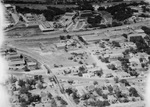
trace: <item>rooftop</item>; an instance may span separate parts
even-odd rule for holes
[[[133,31],[136,31],[134,32],[140,33],[144,33],[144,30],[140,29],[137,29]]]
[[[46,21],[45,22],[41,22],[39,26],[41,30],[54,30],[53,23],[54,22],[50,22]]]
[[[96,41],[107,38],[108,37],[104,34],[99,34],[101,35],[96,36],[98,35],[90,35],[82,36],[83,39],[88,42],[91,41]]]
[[[145,37],[147,35],[144,33],[132,33],[134,34],[129,34],[128,37],[132,37],[139,36]]]

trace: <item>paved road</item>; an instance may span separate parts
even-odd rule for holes
[[[150,21],[143,21],[145,22],[141,22],[133,24],[121,26],[108,28],[103,29],[99,29],[87,31],[82,31],[74,32],[70,32],[66,33],[61,31],[60,33],[58,30],[57,34],[55,31],[55,33],[51,32],[48,34],[43,34],[42,36],[42,34],[39,36],[26,37],[14,38],[10,38],[6,37],[6,41],[10,41],[23,40],[36,40],[40,39],[38,40],[42,39],[53,38],[57,38],[61,35],[88,35],[94,33],[98,33],[107,31],[111,31],[117,29],[124,29],[129,27],[133,28],[131,27],[135,27],[143,25],[150,25]]]

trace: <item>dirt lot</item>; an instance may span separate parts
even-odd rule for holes
[[[68,53],[61,51],[57,51],[57,52],[49,54],[43,54],[44,59],[47,59],[49,61],[49,65],[53,68],[54,68],[54,64],[58,65],[59,66],[63,65],[63,67],[76,66],[80,65],[78,61],[74,62],[73,60],[69,60],[68,58],[74,56],[72,55],[69,53]],[[89,56],[88,55],[87,59],[84,60],[84,62],[88,64],[89,65],[90,65],[94,62],[92,58]]]

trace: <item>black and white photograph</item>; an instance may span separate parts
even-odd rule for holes
[[[1,0],[0,21],[1,30],[0,47],[0,107],[150,107],[150,25],[150,0]]]

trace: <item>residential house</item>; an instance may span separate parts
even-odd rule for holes
[[[28,61],[27,62],[27,66],[30,67],[28,68],[32,70],[36,69],[37,65],[38,62]]]
[[[113,61],[110,60],[111,64],[115,65],[116,68],[121,68],[122,66],[121,62],[119,60]]]
[[[84,78],[92,78],[90,77],[94,76],[94,73],[84,73],[82,74]]]
[[[130,74],[127,73],[123,71],[120,71],[116,72],[116,73],[119,78],[127,78],[131,77]]]
[[[131,47],[135,49],[136,48],[136,44],[132,42],[121,42],[120,44],[121,48],[128,49],[132,48]]]
[[[64,49],[66,45],[66,43],[57,43],[55,44],[58,49]]]
[[[10,66],[20,66],[25,64],[24,60],[20,60],[18,61],[9,61],[8,64]]]
[[[115,50],[113,53],[109,54],[105,54],[104,57],[109,57],[109,60],[118,60],[119,57],[123,57],[124,56],[122,52],[117,52],[119,51],[115,52]]]
[[[15,54],[11,55],[7,55],[6,58],[7,60],[20,59],[20,54]]]

